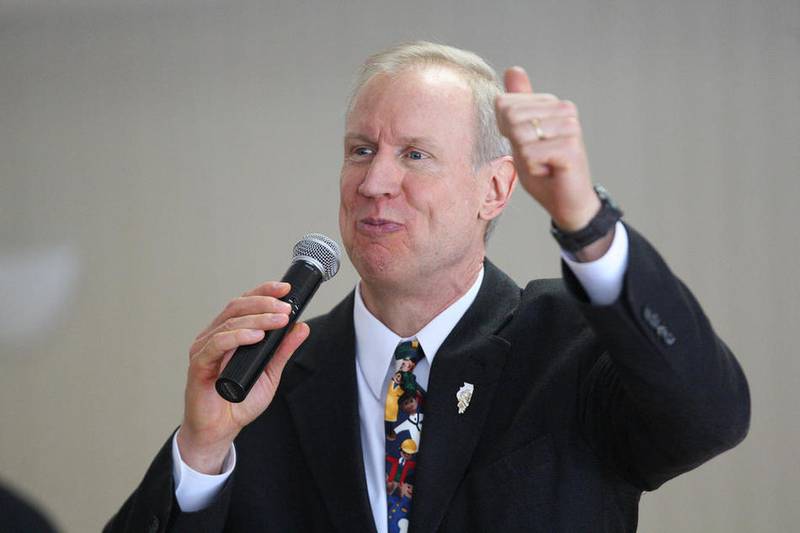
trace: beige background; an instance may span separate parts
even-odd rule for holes
[[[477,51],[498,68],[518,63],[527,66],[536,88],[576,100],[582,113],[594,176],[607,186],[626,209],[627,219],[651,239],[698,295],[716,327],[738,355],[752,384],[753,418],[750,436],[740,447],[642,497],[641,532],[782,532],[797,529],[800,433],[796,411],[800,364],[797,354],[798,245],[795,227],[800,161],[800,2],[789,0],[762,3],[724,0],[691,2],[637,1],[349,2],[49,1],[0,1],[0,476],[42,504],[66,532],[98,531],[137,484],[157,449],[180,421],[187,350],[192,338],[233,295],[284,272],[292,243],[306,230],[338,235],[336,219],[342,109],[354,71],[366,54],[403,39],[434,39]],[[547,233],[547,217],[520,189],[491,242],[490,257],[519,281],[558,274],[557,250]],[[310,312],[325,311],[356,283],[348,263],[337,278],[323,287]]]

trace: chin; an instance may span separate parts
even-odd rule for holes
[[[355,252],[349,254],[352,262],[361,279],[368,283],[391,284],[399,281],[403,274],[408,274],[409,269],[402,266],[405,263],[399,259],[398,254],[394,254],[385,248],[371,247],[367,250],[361,249]]]
[[[413,255],[404,239],[398,234],[385,236],[378,238],[360,233],[355,230],[345,237],[343,233],[344,245],[351,262],[363,281],[378,283],[390,283],[399,282],[413,270]]]
[[[390,274],[395,266],[392,260],[391,254],[383,253],[367,253],[359,252],[356,256],[351,258],[356,269],[363,279],[381,278]]]

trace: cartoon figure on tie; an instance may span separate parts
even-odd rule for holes
[[[400,359],[398,367],[401,372],[413,372],[413,370],[416,366],[416,361],[409,359]]]
[[[423,416],[419,411],[419,407],[421,398],[419,387],[414,393],[404,393],[399,400],[399,404],[401,409],[407,418],[401,423],[394,425],[394,427],[388,426],[389,430],[387,434],[387,439],[391,441],[395,440],[396,436],[404,431],[408,431],[412,440],[419,445]]]
[[[390,382],[387,392],[385,406],[385,430],[386,438],[393,441],[396,437],[393,431],[393,426],[397,421],[399,407],[398,406],[399,399],[404,393],[402,386],[402,372],[396,371]]]
[[[407,437],[414,441],[417,445],[419,447],[422,428],[422,423],[424,416],[422,413],[414,413],[409,415],[407,419],[393,428],[393,435],[401,434],[407,431],[408,435]]]
[[[411,411],[403,410],[409,414],[417,412],[417,407],[421,404],[423,392],[417,382],[413,371],[417,363],[419,342],[415,339],[408,344],[408,349],[398,349],[394,355],[395,361],[395,372],[389,383],[386,395],[385,408],[385,433],[388,440],[392,441],[397,437],[392,427],[397,423],[399,407],[403,407],[402,398],[409,395],[416,395],[416,402]]]
[[[389,506],[389,533],[402,531],[400,522],[406,519],[413,494],[414,470],[416,463],[415,456],[418,449],[417,444],[411,439],[405,439],[400,446],[401,457],[397,458],[387,455],[387,498]]]

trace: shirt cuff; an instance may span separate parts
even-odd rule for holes
[[[569,254],[562,250],[561,255],[586,292],[592,304],[598,306],[609,305],[615,302],[621,293],[625,274],[627,267],[629,245],[627,232],[623,224],[619,220],[615,226],[613,241],[605,254],[598,259],[590,262],[578,262]]]
[[[210,505],[221,489],[235,467],[236,459],[235,447],[231,443],[231,448],[222,465],[222,473],[217,475],[208,475],[196,471],[184,463],[180,455],[177,439],[179,429],[174,435],[172,441],[173,476],[176,499],[182,512],[193,512],[201,510]]]

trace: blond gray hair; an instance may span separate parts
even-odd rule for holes
[[[463,77],[471,89],[475,109],[476,127],[472,161],[472,168],[476,171],[490,161],[511,153],[508,140],[499,133],[495,115],[495,98],[504,91],[494,70],[486,61],[472,52],[445,45],[424,41],[415,41],[396,45],[370,56],[362,66],[349,99],[347,109],[348,117],[352,110],[357,96],[362,87],[374,76],[382,73],[393,75],[413,67],[440,66],[452,69]],[[484,240],[488,239],[497,221],[497,217],[487,224]]]

